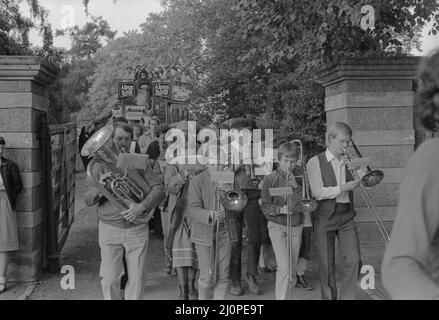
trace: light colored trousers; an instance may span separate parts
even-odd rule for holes
[[[210,263],[211,247],[202,245],[196,244],[196,251],[198,256],[199,266],[199,275],[198,284],[199,300],[211,300],[212,298],[215,300],[224,300],[227,291],[229,279],[229,269],[232,245],[227,240],[227,233],[223,225],[219,230],[219,236],[217,256],[218,257],[217,270],[217,281],[213,286],[210,280],[209,267]]]
[[[146,257],[149,238],[149,229],[147,224],[143,224],[129,228],[122,228],[99,222],[99,243],[101,251],[101,261],[100,272],[103,295],[105,300],[121,300],[120,280],[123,273],[123,261],[124,249],[127,265],[128,281],[125,288],[125,300],[137,300],[142,299],[146,280]]]
[[[287,247],[287,228],[286,226],[269,221],[267,226],[275,254],[278,267],[276,274],[275,289],[275,300],[283,300],[292,299],[295,288],[298,259],[301,243],[301,237],[303,226],[304,224],[291,228],[292,241],[291,240],[292,250],[292,254],[290,258],[290,266],[292,270],[292,277],[290,282],[288,278],[289,272],[288,268]]]

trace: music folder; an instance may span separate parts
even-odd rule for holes
[[[213,171],[215,172],[211,172],[211,181],[212,183],[225,184],[233,184],[234,182],[234,172],[226,171]]]
[[[293,193],[292,188],[290,187],[280,187],[278,188],[269,188],[270,195],[273,196],[279,196],[292,195]]]
[[[151,166],[154,162],[154,160],[149,159],[148,155],[141,154],[127,153],[121,153],[119,155],[116,167],[122,169],[143,169],[143,170]]]
[[[355,158],[350,161],[348,167],[349,170],[355,170],[359,168],[364,168],[368,166],[370,162],[371,158],[370,157],[367,157],[363,158]]]

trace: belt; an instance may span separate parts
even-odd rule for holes
[[[351,207],[350,203],[336,203],[334,210],[335,213],[342,214],[346,213],[351,211]]]
[[[350,203],[336,203],[335,205],[338,207],[345,208],[350,206]]]

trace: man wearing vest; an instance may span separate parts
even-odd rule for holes
[[[353,130],[346,124],[339,121],[327,128],[327,150],[310,159],[307,165],[307,169],[311,190],[314,197],[318,202],[318,207],[314,214],[314,222],[318,249],[320,282],[322,299],[327,300],[345,299],[350,300],[355,300],[356,284],[361,266],[359,243],[357,229],[354,221],[355,213],[353,202],[353,190],[359,186],[359,181],[354,179],[348,169],[344,157],[344,153],[350,142]],[[339,294],[337,294],[337,286],[335,280],[335,240],[336,236],[344,258],[344,273]]]

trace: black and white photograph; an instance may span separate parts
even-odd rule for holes
[[[319,301],[324,300],[439,300],[439,1],[433,0],[9,0],[0,0],[0,305],[16,300],[143,300],[166,317],[268,317],[276,315],[275,300]]]

